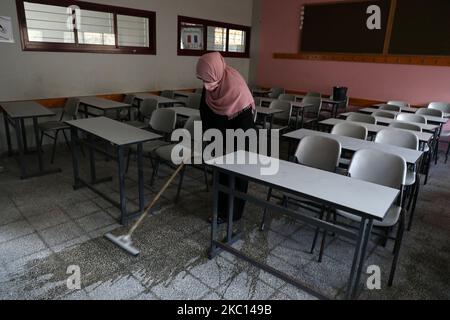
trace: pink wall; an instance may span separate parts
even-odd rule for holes
[[[299,49],[300,33],[299,26],[301,6],[306,3],[332,1],[337,0],[261,0],[261,26],[260,53],[257,80],[259,85],[268,87],[280,86],[290,90],[330,92],[332,87],[337,85],[350,87],[350,97],[378,100],[406,100],[413,104],[425,104],[432,101],[450,101],[450,67],[440,67],[361,63],[290,60],[281,60],[273,59],[273,53],[297,53]]]

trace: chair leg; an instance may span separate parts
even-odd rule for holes
[[[54,164],[55,154],[56,154],[56,150],[58,139],[59,131],[56,131],[54,139],[53,149],[52,151],[51,164]]]
[[[263,217],[261,225],[260,230],[263,231],[265,230],[265,226],[267,214],[267,208],[265,208],[263,213]],[[271,188],[269,188],[267,199],[267,203],[268,202],[271,200],[272,196],[273,189]]]
[[[153,186],[157,176],[158,176],[159,169],[160,163],[159,159],[158,158],[154,160],[153,174],[151,180],[151,186]]]
[[[449,163],[448,162],[448,159],[450,151],[450,140],[448,143],[447,152],[446,150],[446,155],[445,164]]]
[[[63,131],[62,130],[63,134],[66,144],[68,147],[69,151],[71,151],[71,145],[66,134],[64,130]]]
[[[325,230],[324,229],[323,236],[320,250],[318,262],[321,263],[323,259],[323,257],[325,246],[327,234],[328,232]],[[330,218],[330,212],[328,212],[326,217],[326,221],[328,222]]]
[[[177,193],[175,200],[175,203],[178,203],[179,201],[181,190],[184,178],[186,167],[183,167],[182,171],[180,173],[180,178]]]
[[[317,228],[315,232],[315,234],[312,245],[310,252],[310,254],[313,254],[316,246],[320,231],[320,228]],[[322,207],[321,213],[319,215],[319,219],[322,220],[323,220],[325,212],[325,207]]]
[[[209,184],[208,173],[206,165],[204,165],[204,175],[206,187],[206,191],[209,192]]]
[[[400,251],[401,246],[404,232],[404,221],[405,223],[404,213],[402,213],[400,218],[400,222],[394,249],[394,256],[392,264],[391,269],[388,285],[390,287],[392,287],[398,262]]]
[[[129,172],[129,168],[131,159],[131,149],[129,149],[128,152],[126,166],[126,171],[124,172],[128,173]]]
[[[427,156],[427,160],[425,166],[426,166],[425,169],[425,176],[426,176],[424,184],[427,185],[428,183],[429,176],[431,164],[431,156],[430,151]]]
[[[416,207],[417,202],[420,189],[420,175],[416,184],[413,195],[412,194],[413,199],[412,206],[410,213],[410,216],[408,226],[408,231],[411,231],[414,217],[415,213]]]

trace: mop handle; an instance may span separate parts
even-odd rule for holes
[[[177,169],[166,183],[164,186],[153,200],[152,202],[145,211],[140,218],[136,223],[131,229],[128,234],[129,237],[131,237],[135,231],[140,225],[147,216],[156,203],[159,199],[164,193],[176,177],[185,166],[185,165],[184,161]]]

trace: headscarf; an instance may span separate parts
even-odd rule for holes
[[[206,90],[206,102],[213,112],[219,115],[231,117],[249,106],[255,109],[255,104],[254,99],[244,79],[238,71],[228,66],[222,56],[219,52],[214,52],[203,55],[200,59],[197,65],[197,77],[204,81],[204,85]]]

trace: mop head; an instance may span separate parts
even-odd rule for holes
[[[138,256],[141,252],[136,248],[134,247],[130,236],[115,236],[109,233],[105,235],[105,236],[108,240],[112,242],[116,245],[120,247],[122,249],[134,256]]]

